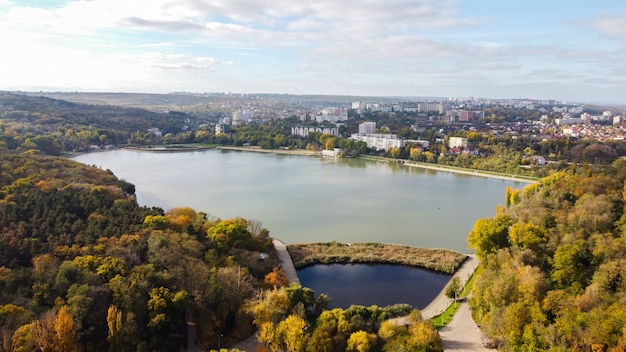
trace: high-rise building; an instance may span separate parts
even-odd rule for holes
[[[370,134],[375,132],[376,126],[376,122],[368,121],[369,122],[364,122],[360,124],[359,125],[359,134]]]

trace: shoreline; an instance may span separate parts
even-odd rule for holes
[[[316,156],[321,156],[321,151],[308,150],[304,149],[265,149],[255,146],[244,147],[228,146],[206,146],[198,145],[188,146],[182,145],[162,146],[121,146],[119,149],[133,150],[151,152],[178,152],[201,151],[213,149],[263,153],[270,153],[282,155]],[[434,164],[415,162],[404,159],[393,159],[389,158],[365,155],[356,157],[366,160],[402,165],[436,171],[443,172],[482,177],[529,184],[537,183],[540,179],[525,178],[520,176],[492,173],[479,170],[467,169],[445,166]],[[98,150],[88,151],[85,153],[94,152],[107,151],[109,150]],[[69,157],[86,152],[69,154],[65,157]]]
[[[263,149],[259,147],[247,147],[225,146],[218,146],[214,149],[230,150],[263,153],[269,153],[289,155],[317,156],[321,156],[321,152],[317,151],[301,149]]]
[[[393,159],[381,157],[375,157],[364,155],[366,156],[359,156],[359,158],[373,161],[384,162],[391,164],[406,165],[404,166],[420,168],[437,171],[454,173],[459,174],[489,178],[531,184],[539,182],[539,179],[526,178],[514,175],[509,175],[493,173],[477,170],[460,168],[449,166],[445,166],[434,164],[415,162],[404,159]]]
[[[410,162],[406,162],[402,164],[410,167],[415,167],[438,171],[450,172],[453,173],[490,178],[503,180],[531,184],[536,183],[540,180],[533,180],[519,177],[513,175],[509,176],[492,174],[483,172],[478,170],[453,169],[441,166],[418,164]]]

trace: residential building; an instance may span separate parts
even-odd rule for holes
[[[376,126],[376,122],[368,121],[360,124],[359,125],[359,134],[371,134],[375,132]]]
[[[450,137],[448,143],[449,148],[467,148],[468,146],[468,142],[467,138],[461,137]]]
[[[369,148],[372,148],[378,150],[388,150],[392,148],[396,147],[400,148],[405,146],[405,140],[399,138],[394,134],[359,134],[352,134],[350,138],[351,139],[365,142]]]
[[[306,137],[310,133],[314,132],[318,132],[323,134],[327,134],[335,136],[339,136],[338,128],[335,126],[293,126],[291,132],[292,135],[297,135],[302,137]]]

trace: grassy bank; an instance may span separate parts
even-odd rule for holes
[[[451,274],[455,272],[467,258],[465,254],[445,249],[432,249],[390,244],[374,243],[360,243],[346,244],[335,242],[327,242],[323,243],[312,243],[288,245],[287,248],[296,268],[300,268],[317,264],[375,263],[380,264],[394,264],[418,267]]]

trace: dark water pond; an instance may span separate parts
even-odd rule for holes
[[[407,303],[418,309],[426,307],[443,288],[450,279],[450,275],[429,271],[422,269],[395,265],[341,264],[317,265],[298,270],[298,275],[302,286],[312,288],[317,295],[324,293],[332,298],[330,308],[346,308],[354,304],[368,306],[372,305],[385,306],[400,303]]]

